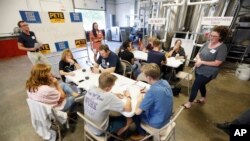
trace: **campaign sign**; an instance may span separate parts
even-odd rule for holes
[[[62,12],[48,12],[51,23],[64,23],[65,22],[64,13]]]
[[[82,18],[82,14],[80,13],[70,12],[71,23],[72,22],[82,22],[83,21]]]
[[[61,42],[56,42],[55,44],[57,51],[62,51],[67,48],[69,48],[69,46],[68,41],[63,41]]]
[[[86,39],[76,39],[75,42],[76,48],[86,47]]]
[[[43,44],[41,48],[40,46],[40,51],[44,54],[52,53],[51,52],[49,45],[50,44]]]
[[[22,20],[28,23],[41,23],[41,21],[39,13],[36,11],[19,11],[19,12],[21,16]]]

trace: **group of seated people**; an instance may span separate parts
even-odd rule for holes
[[[161,73],[162,65],[166,63],[166,59],[165,54],[160,51],[160,41],[156,39],[152,42],[153,49],[148,51],[148,58],[147,63],[140,68],[138,64],[135,63],[135,59],[133,53],[132,42],[128,41],[123,43],[118,55],[111,51],[107,45],[100,45],[99,50],[99,57],[95,59],[95,66],[90,70],[94,73],[100,73],[99,82],[97,87],[93,87],[88,90],[84,98],[84,112],[85,116],[89,117],[92,121],[98,125],[103,125],[103,128],[110,132],[115,133],[120,137],[129,127],[133,120],[136,126],[136,135],[131,136],[132,140],[142,139],[147,133],[140,127],[141,121],[155,128],[160,128],[168,123],[172,114],[173,102],[173,96],[171,88],[168,82],[160,79]],[[69,75],[72,76],[76,75],[72,71],[81,68],[70,50],[68,49],[63,51],[61,59],[59,63],[59,72],[63,82],[60,83],[52,74],[50,65],[42,64],[38,64],[34,65],[31,71],[30,76],[26,83],[27,92],[30,99],[53,106],[54,107],[59,110],[66,111],[75,112],[75,98],[79,96],[80,94],[72,89],[68,83],[69,81],[65,76]],[[122,75],[124,69],[121,64],[121,59],[130,62],[135,73],[143,73],[147,83],[152,84],[148,91],[142,90],[137,99],[135,114],[132,118],[121,116],[115,117],[109,117],[110,111],[122,112],[124,111],[131,112],[131,94],[126,90],[121,98],[121,94],[115,94],[110,91],[114,85],[117,77],[111,73],[116,73]],[[88,125],[92,132],[97,135],[102,135],[102,133],[90,125]],[[176,54],[180,49],[176,47],[172,49],[172,54]],[[126,99],[125,103],[121,100],[125,98]]]
[[[155,128],[160,128],[168,123],[172,114],[173,102],[173,96],[170,85],[164,80],[160,80],[160,69],[157,64],[150,63],[142,66],[142,73],[144,73],[148,83],[152,85],[148,91],[142,90],[138,96],[135,114],[132,118],[121,116],[113,117],[109,117],[110,111],[122,112],[124,111],[131,112],[131,94],[126,90],[123,95],[111,93],[111,90],[114,85],[117,78],[116,76],[107,71],[101,71],[97,88],[96,86],[89,89],[84,98],[84,112],[85,116],[98,125],[103,125],[102,128],[110,132],[115,133],[120,136],[126,131],[132,122],[132,120],[135,122],[136,126],[137,135],[131,137],[134,141],[143,138],[147,133],[140,127],[140,123],[143,122]],[[59,110],[66,111],[74,110],[74,94],[76,94],[66,83],[59,83],[57,79],[51,74],[51,66],[44,64],[35,64],[32,69],[30,76],[26,83],[27,92],[30,99],[53,106]],[[88,125],[93,134],[102,135],[102,132],[101,132],[90,125]],[[121,101],[125,98],[126,102]],[[105,122],[105,124],[101,123]]]
[[[185,57],[185,52],[183,47],[181,46],[182,42],[180,39],[176,40],[174,46],[172,47],[166,52],[161,48],[161,41],[158,39],[154,37],[150,37],[148,40],[148,44],[143,48],[140,48],[140,50],[147,53],[148,55],[148,59],[147,57],[146,63],[155,63],[160,67],[162,74],[165,74],[168,68],[166,66],[168,56],[169,57],[174,57],[184,59]],[[141,65],[134,57],[133,51],[135,50],[132,46],[132,42],[128,40],[124,42],[123,41],[122,45],[119,50],[118,55],[119,56],[121,60],[125,60],[131,63],[134,79],[140,74],[140,67]],[[175,68],[176,72],[182,71],[184,67],[184,63],[177,68]]]

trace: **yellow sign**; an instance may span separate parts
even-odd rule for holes
[[[86,39],[77,39],[76,41],[75,39],[75,44],[77,48],[86,47]]]
[[[48,12],[51,23],[64,23],[65,22],[64,13],[62,12]]]
[[[40,47],[40,51],[44,54],[46,54],[51,53],[50,49],[49,44],[44,44],[42,45],[44,46]]]

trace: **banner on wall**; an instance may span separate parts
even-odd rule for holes
[[[83,21],[82,18],[82,14],[80,13],[70,12],[71,23],[72,22],[82,22]]]
[[[86,39],[76,39],[75,42],[76,48],[79,48],[86,47]]]
[[[44,44],[42,45],[44,46],[40,47],[40,51],[44,54],[52,53],[51,52],[49,44]]]
[[[63,51],[65,49],[69,48],[69,46],[68,41],[63,41],[61,42],[55,42],[56,50],[59,51]]]
[[[149,24],[160,26],[165,24],[165,18],[149,18],[148,23]]]
[[[233,18],[234,17],[203,17],[201,23],[203,25],[215,25],[220,26],[218,25],[223,26],[230,26],[232,22]]]
[[[21,16],[22,20],[28,23],[41,23],[40,15],[39,15],[38,11],[19,11],[19,12]]]
[[[64,23],[65,22],[64,13],[62,12],[48,12],[51,23]]]

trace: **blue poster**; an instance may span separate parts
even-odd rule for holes
[[[82,22],[83,21],[82,18],[82,14],[80,13],[70,12],[71,23],[72,22]]]
[[[41,21],[40,16],[38,11],[19,11],[21,16],[22,20],[28,23],[41,23]]]
[[[67,48],[69,48],[68,41],[64,41],[60,42],[55,42],[55,44],[57,51],[62,51]]]

